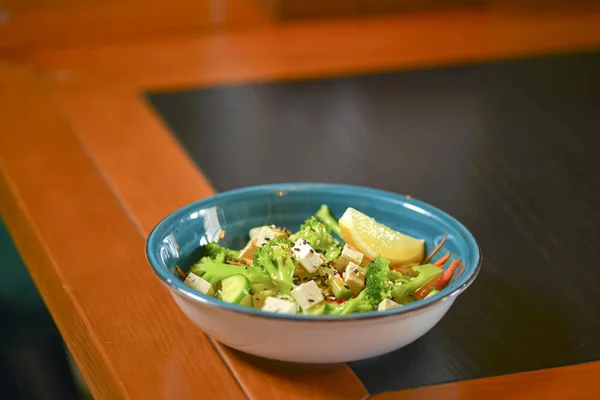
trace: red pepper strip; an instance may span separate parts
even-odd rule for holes
[[[185,279],[186,278],[186,274],[176,265],[175,264],[175,268],[178,273],[181,277]]]
[[[423,264],[427,264],[432,257],[439,251],[444,244],[447,238],[448,232],[446,232],[442,240],[425,259],[422,263]]]
[[[450,280],[455,270],[459,264],[461,260],[454,260],[450,265],[448,269],[441,275],[437,281],[436,285],[436,289],[441,290],[446,283]]]
[[[226,261],[226,263],[233,265],[240,266],[244,266],[245,268],[246,264],[241,263],[230,260]]]
[[[449,259],[451,254],[449,253],[448,253],[443,256],[437,261],[433,264],[440,267],[443,267],[444,263]]]

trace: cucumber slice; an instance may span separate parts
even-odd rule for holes
[[[352,294],[351,289],[346,286],[344,281],[339,274],[335,274],[328,280],[328,284],[330,285],[332,292],[337,299],[342,300],[349,299]]]
[[[269,279],[269,282],[259,282],[251,283],[250,286],[252,293],[257,293],[266,290],[276,289],[276,286],[274,282]]]
[[[222,286],[222,300],[226,302],[237,304],[243,300],[245,296],[249,294],[249,288],[250,290],[249,282],[245,276],[240,274],[235,274],[237,275],[232,275],[222,280],[221,284]]]
[[[248,294],[243,297],[243,298],[239,303],[239,305],[249,307],[253,307],[253,298],[251,294]]]
[[[327,302],[323,301],[318,304],[309,308],[304,312],[305,314],[318,315],[322,315],[325,313],[325,309]]]

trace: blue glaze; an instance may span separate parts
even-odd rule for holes
[[[154,272],[169,288],[197,301],[230,310],[268,318],[303,320],[328,320],[375,318],[417,310],[460,293],[473,281],[479,272],[481,261],[480,249],[474,237],[460,222],[444,212],[423,202],[394,193],[363,187],[333,184],[309,183],[291,183],[249,187],[221,193],[188,205],[174,212],[161,221],[149,235],[146,246],[146,256]],[[432,297],[390,310],[337,316],[291,315],[276,314],[224,302],[216,298],[202,294],[184,285],[174,270],[175,264],[185,271],[199,258],[198,248],[208,241],[217,241],[224,246],[239,249],[246,244],[248,232],[251,228],[262,225],[273,224],[296,230],[305,219],[316,212],[322,204],[327,204],[335,217],[339,218],[348,207],[352,207],[401,232],[426,240],[426,253],[430,252],[440,241],[444,234],[448,231],[448,239],[433,261],[447,252],[452,252],[452,258],[461,258],[464,262],[464,268],[456,273],[450,285]]]

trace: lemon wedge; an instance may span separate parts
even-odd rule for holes
[[[425,244],[424,240],[414,238],[405,234],[398,232],[353,208],[348,208],[339,220],[339,224],[342,237],[347,243],[363,253],[369,258],[372,259],[378,256],[382,256],[390,261],[390,267],[402,267],[416,265],[424,259]]]

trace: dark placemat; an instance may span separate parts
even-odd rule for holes
[[[440,207],[464,222],[479,240],[484,254],[483,270],[474,285],[461,296],[444,319],[431,332],[413,344],[389,355],[350,364],[371,393],[578,363],[600,359],[600,81],[600,52],[426,70],[330,79],[233,86],[148,94],[150,101],[219,191],[250,185],[294,181],[320,181],[365,185],[398,192],[405,192]],[[377,340],[376,333],[364,340]]]

